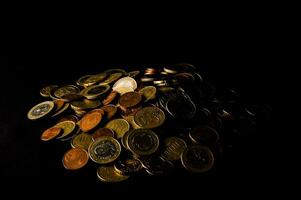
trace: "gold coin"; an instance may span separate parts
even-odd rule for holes
[[[130,177],[128,176],[122,175],[117,173],[114,168],[113,166],[102,166],[98,168],[97,172],[97,176],[99,179],[100,180],[104,182],[120,182],[128,179]]]
[[[79,88],[75,87],[77,86],[71,85],[67,85],[60,87],[54,90],[54,96],[58,98],[62,98],[62,96],[69,94],[75,94],[79,93]]]
[[[67,136],[73,132],[75,128],[76,124],[72,121],[65,121],[61,122],[55,125],[54,127],[57,127],[63,129],[63,134],[59,137],[57,138],[59,139],[63,138]]]
[[[108,105],[106,105],[101,108],[101,109],[105,111],[106,115],[106,118],[109,120],[110,119],[116,114],[117,110],[117,106],[110,104]]]
[[[141,128],[135,123],[134,119],[134,116],[130,115],[122,115],[122,118],[126,120],[132,127],[134,129],[136,129]]]
[[[128,131],[129,131],[130,127],[129,123],[126,120],[122,119],[115,119],[107,123],[105,127],[110,129],[114,131],[116,133],[116,137],[117,139],[122,138],[124,134]]]
[[[53,117],[54,117],[62,113],[68,109],[70,104],[68,103],[67,103],[63,106],[65,107],[63,107],[59,110],[55,112],[52,116]]]
[[[90,85],[86,83],[86,80],[90,78],[90,77],[94,75],[86,75],[81,77],[77,80],[76,84],[80,86],[87,87]]]
[[[114,74],[110,74],[108,78],[99,84],[100,85],[109,85],[109,84],[114,82],[120,78],[123,74],[121,73],[112,73]]]
[[[94,85],[95,84],[99,82],[104,80],[107,76],[107,74],[105,73],[99,73],[101,74],[92,75],[88,77],[86,78],[88,79],[83,80],[83,85],[87,87],[88,86]]]
[[[87,164],[89,157],[87,151],[83,149],[79,148],[73,148],[66,152],[63,157],[63,165],[66,169],[71,170],[76,170],[81,168]]]
[[[134,120],[138,126],[139,125],[142,128],[149,128],[147,129],[155,128],[160,126],[164,123],[165,119],[165,115],[163,111],[160,109],[154,106],[148,106],[150,107],[145,107],[140,110],[135,114],[134,119]]]
[[[71,108],[75,110],[93,109],[96,108],[101,105],[101,102],[97,100],[91,100],[85,99],[81,101],[75,101],[71,103]]]
[[[44,131],[42,135],[41,136],[41,140],[44,141],[48,141],[54,138],[60,134],[62,130],[61,128],[56,127],[52,127]]]
[[[44,97],[50,97],[50,94],[52,90],[55,90],[53,89],[60,87],[56,85],[50,85],[48,86],[47,86],[41,89],[40,91],[40,95]]]
[[[92,130],[94,128],[101,122],[102,118],[102,114],[100,112],[96,111],[92,111],[84,115],[82,119],[80,121],[80,127],[82,131],[86,132]]]
[[[95,141],[97,138],[105,136],[109,136],[113,137],[115,136],[114,132],[110,129],[106,128],[100,128],[96,130],[92,135],[92,139]]]
[[[165,145],[163,153],[163,157],[170,161],[180,160],[181,158],[182,153],[184,152],[187,147],[185,141],[180,138],[176,137],[169,137],[171,138],[167,138],[164,142]]]
[[[98,137],[94,142],[93,141],[89,147],[89,155],[92,161],[93,161],[100,164],[106,164],[115,161],[119,156],[121,152],[121,147],[118,141],[112,137],[108,136]]]
[[[152,86],[147,86],[143,88],[138,92],[145,97],[145,102],[150,101],[148,100],[153,100],[156,96],[156,87]]]
[[[53,109],[54,107],[54,103],[51,101],[46,101],[41,103],[40,103],[36,105],[32,108],[30,110],[27,115],[28,119],[33,120],[39,119],[45,116],[50,113]]]
[[[80,148],[88,150],[89,146],[92,142],[92,136],[86,133],[82,133],[74,137],[71,141],[71,146],[74,148]]]
[[[88,99],[95,99],[100,97],[107,92],[110,88],[110,86],[108,85],[97,85],[93,86],[86,88],[83,90],[82,90],[81,94],[87,98]]]

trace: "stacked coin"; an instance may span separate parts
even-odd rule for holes
[[[214,167],[215,160],[221,155],[222,149],[229,144],[229,135],[235,131],[244,132],[243,126],[238,126],[234,123],[249,120],[254,124],[255,110],[250,106],[242,107],[237,94],[234,90],[228,90],[221,95],[216,93],[213,86],[203,78],[192,64],[178,64],[159,68],[149,67],[145,69],[128,72],[122,69],[110,69],[94,75],[86,75],[78,79],[74,85],[51,85],[40,89],[40,95],[48,99],[32,107],[27,115],[30,120],[48,119],[49,126],[42,131],[41,140],[47,142],[57,139],[61,141],[69,141],[70,150],[63,154],[63,166],[69,170],[77,170],[88,164],[95,165],[95,169],[98,179],[103,182],[118,182],[123,181],[136,174],[142,172],[152,175],[162,175],[179,170],[185,169],[191,172],[202,173],[209,171]]]

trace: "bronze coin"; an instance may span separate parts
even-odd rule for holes
[[[120,97],[119,102],[119,103],[122,107],[127,108],[136,106],[141,102],[142,98],[141,94],[140,94],[137,92],[129,92],[127,93],[126,93]]]
[[[102,101],[103,105],[108,105],[109,104],[114,100],[118,93],[117,92],[112,90],[112,92]]]
[[[52,127],[44,131],[42,135],[41,136],[41,140],[46,141],[48,141],[54,138],[59,135],[62,131],[62,129],[58,127]]]
[[[95,140],[100,137],[104,136],[108,136],[115,137],[115,135],[113,131],[111,129],[107,128],[100,128],[96,130],[92,135],[92,139]]]
[[[83,117],[80,121],[80,127],[83,132],[86,132],[91,130],[97,126],[100,122],[102,118],[102,115],[98,112],[90,112],[86,114]]]
[[[64,156],[63,157],[63,164],[66,169],[70,170],[74,170],[79,169],[86,165],[88,161],[89,158],[88,153],[86,150],[79,148],[73,148],[66,152]]]

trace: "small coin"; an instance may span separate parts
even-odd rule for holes
[[[115,161],[119,156],[121,151],[121,147],[118,141],[112,137],[108,136],[98,137],[94,142],[92,142],[89,148],[89,155],[91,159],[92,160],[97,163],[102,164],[106,164]]]
[[[142,96],[137,92],[129,92],[127,93],[122,95],[119,100],[119,104],[124,108],[127,108],[136,106],[141,102],[142,98]]]
[[[194,142],[197,143],[205,145],[214,145],[219,139],[219,135],[216,130],[208,126],[198,126],[194,128],[193,128],[191,132],[189,134],[190,139]]]
[[[132,131],[131,131],[128,137],[127,144],[127,145],[131,151],[135,154],[142,156],[149,155],[153,153],[158,149],[159,145],[159,139],[157,135],[152,131],[148,129],[136,129]]]
[[[102,101],[103,105],[107,105],[111,103],[116,97],[118,93],[117,92],[112,90],[110,94]]]
[[[41,136],[41,140],[44,141],[48,141],[55,138],[56,137],[61,133],[62,129],[57,127],[52,127],[48,129],[43,132]]]
[[[108,119],[110,119],[116,114],[117,110],[117,106],[110,104],[108,105],[106,105],[101,108],[105,112],[107,120]]]
[[[109,85],[96,85],[94,86],[88,87],[84,89],[84,90],[80,93],[88,99],[95,99],[100,97],[105,94],[105,93],[109,91],[110,87]]]
[[[83,149],[79,148],[73,148],[66,152],[63,157],[63,165],[66,169],[71,170],[76,170],[81,168],[87,164],[89,157],[87,151]]]
[[[213,166],[214,164],[214,157],[210,149],[204,146],[200,145],[194,145],[189,147],[182,153],[181,160],[183,166],[189,171],[197,173],[201,173],[209,171]]]
[[[92,134],[92,138],[94,141],[98,138],[100,137],[107,136],[115,137],[115,135],[113,131],[111,129],[107,128],[100,128],[98,129]]]
[[[127,158],[125,159],[120,159],[114,164],[114,168],[116,172],[122,175],[130,175],[139,171],[142,169],[142,165],[140,161],[138,159],[132,158]]]
[[[154,106],[148,106],[150,107],[145,107],[140,110],[136,113],[134,117],[134,122],[135,120],[136,124],[143,128],[149,128],[147,129],[154,128],[161,126],[164,123],[165,119],[165,115],[163,111],[160,109]]]
[[[30,110],[27,115],[28,119],[33,120],[39,119],[45,116],[51,112],[54,108],[54,103],[51,101],[47,101],[40,103],[36,105],[32,108]]]
[[[110,74],[108,78],[99,84],[100,85],[108,85],[114,82],[120,78],[123,74],[121,73],[112,73],[114,74]]]
[[[170,137],[166,139],[165,138],[164,145],[165,145],[164,150],[162,156],[168,160],[171,161],[179,160],[181,159],[181,155],[185,150],[187,147],[185,141],[180,138],[176,137]]]
[[[82,119],[80,121],[80,127],[83,132],[86,132],[91,130],[97,126],[101,121],[102,119],[102,114],[100,112],[94,111],[92,111],[84,115]]]
[[[88,150],[89,146],[92,142],[92,136],[86,133],[82,133],[77,135],[71,140],[71,146],[74,148],[80,148]]]
[[[40,91],[40,95],[44,97],[50,97],[50,94],[52,90],[55,90],[53,89],[60,87],[56,85],[50,85],[48,86],[47,86],[41,89]]]
[[[152,156],[145,157],[141,159],[142,165],[146,170],[147,173],[154,176],[162,175],[171,171],[174,167],[173,163],[169,161],[164,159],[161,157],[152,155]]]
[[[156,96],[156,87],[152,86],[147,86],[145,87],[140,90],[139,89],[139,93],[145,97],[145,102],[150,101],[148,100],[153,100]]]
[[[97,175],[98,179],[104,182],[119,182],[127,180],[130,177],[128,176],[122,175],[116,172],[113,166],[100,166],[97,171]]]
[[[130,127],[129,123],[126,120],[122,119],[115,119],[107,123],[105,127],[110,129],[114,131],[116,133],[116,137],[117,139],[122,138],[124,134],[128,131],[129,131]]]
[[[101,102],[97,100],[91,100],[85,99],[81,101],[77,101],[71,102],[71,108],[75,110],[88,109],[92,109],[96,108],[101,105]]]
[[[54,92],[54,96],[58,98],[62,98],[64,95],[71,94],[78,94],[80,90],[76,86],[72,85],[66,85],[55,89]]]
[[[54,127],[57,127],[62,129],[63,130],[63,134],[59,137],[56,139],[60,139],[65,137],[73,132],[75,128],[76,124],[72,121],[65,121],[61,122],[55,125]]]

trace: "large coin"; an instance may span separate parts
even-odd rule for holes
[[[121,147],[118,141],[115,139],[109,136],[104,136],[99,138],[98,138],[90,145],[89,150],[89,155],[92,160],[97,163],[102,164],[106,164],[112,162],[118,158],[120,154],[121,150]]]
[[[92,139],[95,141],[97,138],[105,136],[109,136],[114,137],[115,135],[113,131],[111,129],[107,128],[100,128],[96,130],[92,135]]]
[[[87,151],[83,149],[79,148],[73,148],[66,152],[64,156],[63,157],[63,165],[66,169],[70,170],[74,170],[79,169],[86,165],[88,161],[89,157]]]
[[[142,165],[141,163],[138,159],[132,158],[127,158],[125,159],[119,159],[114,165],[114,167],[115,171],[122,175],[130,175],[137,172],[142,169]]]
[[[55,125],[55,127],[57,127],[63,129],[63,134],[59,137],[57,138],[59,139],[63,138],[70,134],[74,131],[76,124],[72,121],[64,121],[62,122],[61,122]]]
[[[75,94],[79,93],[80,89],[73,85],[65,85],[67,86],[63,86],[58,88],[54,90],[54,96],[58,98],[62,98],[64,95],[71,94]]]
[[[92,136],[86,133],[82,133],[74,137],[71,141],[71,146],[74,148],[80,148],[88,150],[89,146],[92,142]]]
[[[44,141],[48,141],[54,138],[60,134],[62,130],[61,128],[56,127],[52,127],[48,129],[43,132],[41,136],[41,140]]]
[[[181,160],[183,166],[189,171],[197,173],[201,173],[209,171],[213,166],[214,162],[214,157],[210,149],[204,146],[200,145],[194,145],[189,147],[182,153]]]
[[[218,141],[219,137],[217,131],[212,128],[208,126],[198,126],[194,128],[193,128],[191,132],[189,134],[190,139],[195,143],[197,143],[205,145],[213,145]]]
[[[151,106],[143,108],[136,113],[134,117],[136,124],[143,128],[155,128],[160,126],[164,123],[165,119],[165,115],[163,111],[160,109],[154,106]]]
[[[47,86],[41,89],[40,91],[40,95],[44,97],[50,97],[50,94],[52,90],[55,90],[53,89],[60,87],[56,85],[50,85],[48,86]]]
[[[115,119],[107,123],[105,127],[110,129],[114,131],[116,133],[116,137],[117,139],[122,138],[124,134],[128,131],[129,131],[130,127],[129,123],[126,120],[122,119]]]
[[[108,85],[94,85],[96,86],[92,86],[85,89],[80,93],[88,99],[95,99],[100,97],[107,92],[110,88],[110,86]]]
[[[148,129],[136,129],[132,131],[131,132],[128,137],[127,144],[127,145],[131,151],[135,154],[142,156],[149,155],[153,153],[158,149],[159,145],[159,139],[157,135],[152,131]]]
[[[92,111],[84,115],[82,119],[80,121],[80,127],[83,132],[86,132],[91,130],[97,126],[101,121],[102,119],[102,114],[100,112],[96,111]]]
[[[145,102],[146,102],[155,98],[156,96],[156,87],[152,86],[147,86],[145,87],[140,90],[139,89],[139,93],[145,97]]]
[[[97,171],[97,175],[98,179],[104,182],[120,182],[128,179],[130,177],[128,176],[122,175],[116,172],[113,166],[100,166]]]
[[[121,73],[112,73],[114,74],[110,74],[108,78],[99,84],[100,85],[108,85],[114,82],[120,78],[123,74]]]
[[[35,106],[32,108],[30,110],[27,115],[28,119],[33,120],[35,120],[43,117],[50,113],[53,109],[54,107],[54,103],[51,101],[46,101],[41,103],[40,103]]]
[[[123,108],[127,108],[136,106],[141,102],[142,98],[142,96],[137,92],[129,92],[124,94],[120,97],[119,102],[119,103]]]
[[[165,139],[164,144],[165,145],[164,150],[162,156],[166,159],[170,161],[180,160],[181,158],[182,153],[184,152],[187,147],[185,141],[180,138],[176,137],[172,137]]]

